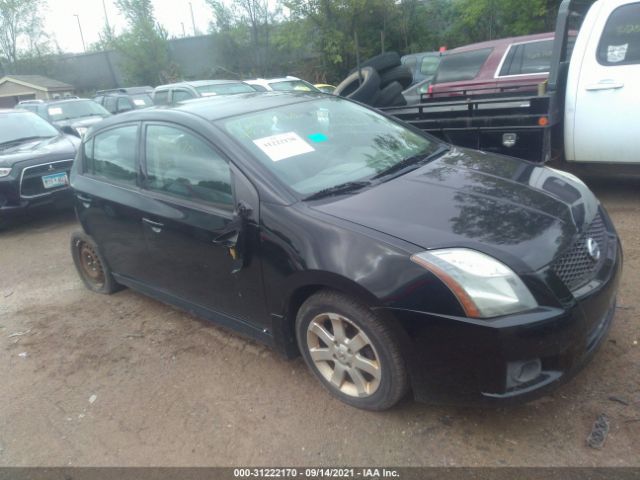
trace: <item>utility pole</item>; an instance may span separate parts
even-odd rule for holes
[[[179,22],[181,23],[183,38],[186,37],[185,26],[184,27],[184,22]]]
[[[193,9],[192,4],[190,1],[189,4],[191,16],[193,30],[193,34],[195,37],[196,33],[196,28],[195,23]]]
[[[106,7],[105,0],[102,0],[103,9],[105,17],[105,23],[108,30],[110,31],[110,26]]]
[[[72,15],[75,16],[77,20],[78,25],[82,43],[84,52],[86,52],[86,47],[80,22],[79,15],[77,14]]]

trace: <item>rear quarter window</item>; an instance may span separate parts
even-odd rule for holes
[[[465,52],[448,54],[441,59],[435,79],[432,83],[443,83],[470,80],[474,79],[478,74],[494,48],[483,49]]]
[[[498,76],[504,76],[534,74],[548,73],[550,69],[553,46],[553,39],[547,40],[511,45]]]
[[[156,105],[167,105],[169,102],[169,91],[167,90],[161,90],[163,91],[158,91],[154,93],[153,98],[153,103]]]
[[[635,64],[640,64],[640,3],[635,3],[622,6],[613,11],[606,23],[597,51],[597,59],[600,64],[607,66],[613,66]]]

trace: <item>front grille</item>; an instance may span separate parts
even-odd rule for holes
[[[24,168],[22,174],[20,188],[20,195],[24,198],[29,198],[49,194],[50,192],[66,188],[66,185],[48,189],[44,188],[42,177],[48,175],[62,172],[66,172],[68,176],[74,160],[63,160]]]
[[[600,213],[599,212],[591,224],[583,234],[578,238],[570,249],[554,262],[552,269],[568,288],[573,291],[592,280],[604,260],[606,254],[607,234],[606,227]],[[587,242],[590,237],[597,242],[601,253],[598,261],[594,261],[588,251]]]

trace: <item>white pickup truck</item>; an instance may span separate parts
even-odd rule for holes
[[[489,93],[439,98],[423,98],[419,105],[382,109],[388,114],[396,116],[453,144],[520,157],[537,162],[545,162],[552,159],[584,165],[640,165],[640,0],[564,0],[559,9],[549,79],[539,86],[537,94],[523,92],[521,88]]]

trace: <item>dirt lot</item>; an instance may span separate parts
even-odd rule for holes
[[[40,214],[0,235],[0,465],[117,465],[121,466],[252,465],[513,465],[640,466],[640,242],[640,180],[591,181],[615,221],[624,245],[625,267],[617,314],[609,339],[589,366],[579,376],[552,395],[529,404],[508,409],[490,410],[428,406],[408,401],[392,411],[377,414],[354,410],[329,397],[309,374],[301,360],[286,361],[270,350],[127,289],[111,297],[89,293],[76,275],[68,249],[69,234],[76,226],[74,215],[66,212]],[[610,417],[611,429],[603,450],[589,449],[584,442],[597,415],[604,412]],[[609,399],[614,395],[629,405]]]

